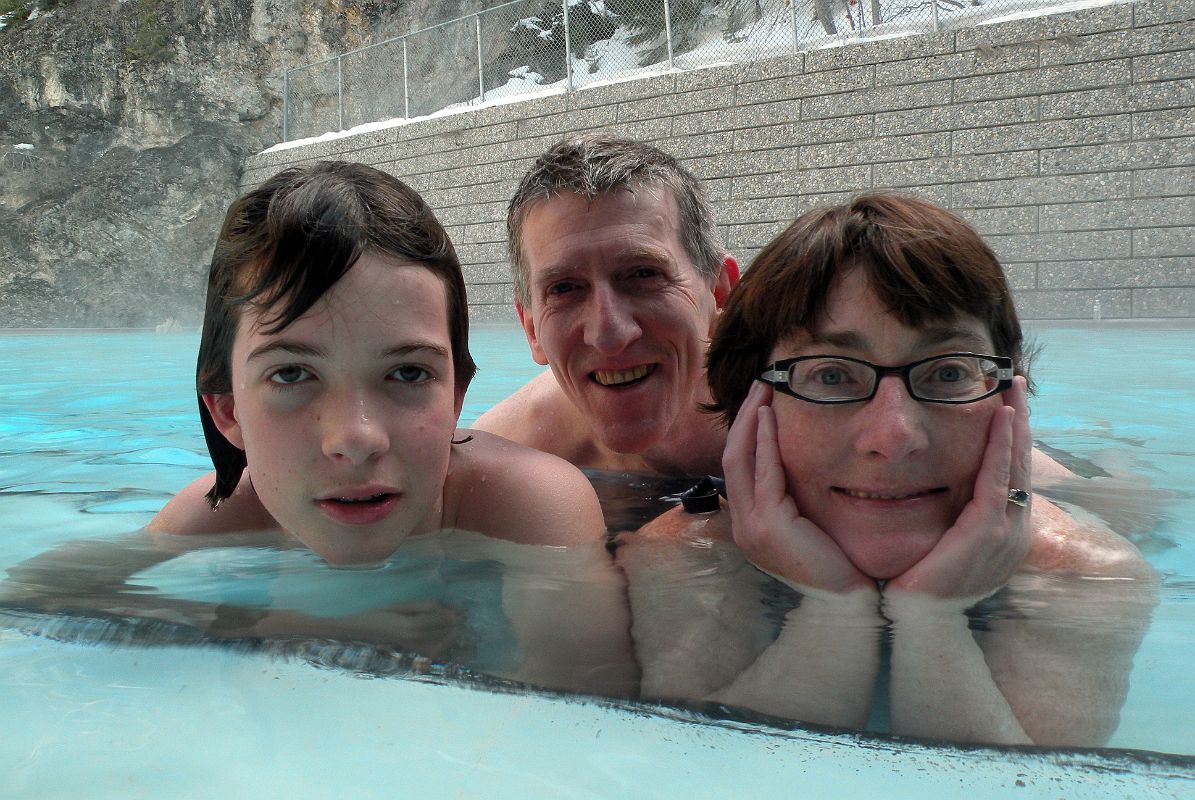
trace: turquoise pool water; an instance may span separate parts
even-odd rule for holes
[[[1100,797],[1195,795],[1190,759],[1156,758],[1147,754],[933,747],[887,739],[714,719],[628,703],[571,701],[541,694],[494,694],[440,680],[361,680],[351,670],[320,668],[308,661],[200,648],[103,647],[60,642],[0,628],[0,717],[7,722],[0,748],[0,796],[163,797],[256,796],[268,784],[270,797],[389,796],[421,791],[468,796],[659,796],[661,779],[669,793],[713,798],[743,789],[780,795],[802,780],[812,796],[853,796],[882,787],[885,796],[912,797],[964,784],[970,795]],[[192,384],[197,334],[109,333],[0,334],[0,569],[79,536],[116,536],[138,529],[177,490],[209,468],[198,428]],[[1111,748],[1195,755],[1195,682],[1189,667],[1195,648],[1195,330],[1178,327],[1129,328],[1107,323],[1096,327],[1046,327],[1037,332],[1045,347],[1035,369],[1040,392],[1033,404],[1034,437],[1091,470],[1140,475],[1152,504],[1122,520],[1164,579],[1152,626],[1136,658],[1129,693]],[[478,325],[473,336],[480,372],[464,406],[464,425],[541,369],[528,358],[521,332],[512,326]]]

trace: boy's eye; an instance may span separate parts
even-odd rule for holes
[[[300,366],[294,365],[288,365],[279,368],[269,375],[269,379],[272,383],[285,385],[298,383],[310,377],[311,373],[306,369]]]
[[[425,368],[413,365],[403,365],[394,370],[391,374],[397,381],[407,383],[417,383],[430,379],[431,375]]]

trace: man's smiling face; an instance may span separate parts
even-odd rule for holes
[[[705,349],[722,293],[725,274],[711,280],[700,275],[682,245],[677,204],[668,189],[649,187],[615,191],[592,200],[568,191],[532,206],[523,226],[523,248],[529,274],[530,306],[517,308],[536,362],[549,365],[563,391],[587,419],[594,434],[604,446],[618,453],[643,453],[666,439],[675,424],[707,398],[704,370]]]

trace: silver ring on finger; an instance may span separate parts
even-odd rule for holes
[[[1008,489],[1007,501],[1010,503],[1019,507],[1024,508],[1028,506],[1030,498],[1030,493],[1026,490],[1015,488]]]

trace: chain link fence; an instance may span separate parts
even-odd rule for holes
[[[1045,11],[1064,0],[516,0],[284,73],[283,141],[305,138],[382,120],[425,116],[447,108],[475,106],[496,99],[553,89],[569,91],[599,81],[619,80],[667,69],[689,69],[712,64],[747,61],[861,41],[964,26]]]

